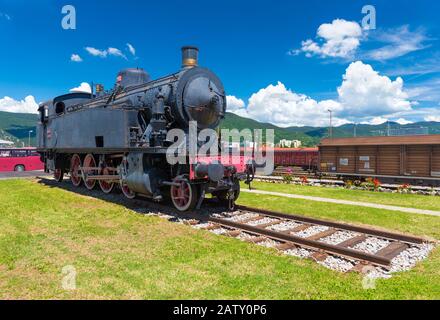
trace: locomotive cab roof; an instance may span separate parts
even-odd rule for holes
[[[65,102],[71,100],[76,100],[78,99],[85,100],[83,99],[87,100],[92,98],[92,94],[91,93],[81,92],[76,92],[72,93],[66,94],[56,97],[53,101],[53,103],[54,105],[59,102]]]
[[[144,69],[140,68],[128,68],[122,70],[118,73],[117,80],[116,79],[117,84],[125,88],[126,88],[147,83],[151,81],[151,79],[149,75]]]

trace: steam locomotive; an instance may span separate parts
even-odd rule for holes
[[[146,196],[157,202],[170,198],[175,208],[181,212],[188,211],[201,206],[206,194],[211,194],[232,208],[240,192],[240,181],[250,182],[255,171],[253,161],[242,156],[238,159],[226,158],[215,155],[208,155],[189,161],[189,152],[185,151],[184,160],[171,165],[167,159],[167,151],[175,142],[167,139],[168,131],[180,128],[187,136],[192,122],[197,122],[197,131],[218,128],[226,112],[226,95],[221,81],[212,71],[198,66],[198,49],[194,47],[182,47],[182,67],[180,71],[156,80],[151,80],[149,74],[142,69],[127,69],[119,72],[115,86],[112,90],[106,92],[98,85],[95,93],[69,93],[39,105],[39,122],[37,128],[38,151],[45,165],[45,172],[53,172],[56,180],[61,183],[65,174],[70,174],[70,179],[75,188],[84,184],[87,189],[92,190],[98,185],[104,193],[111,193],[117,184],[127,198],[132,199],[138,195]],[[186,148],[189,142],[185,139]]]

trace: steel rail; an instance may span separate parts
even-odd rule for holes
[[[312,249],[324,251],[327,253],[338,255],[343,257],[365,261],[383,267],[389,267],[391,264],[391,259],[382,256],[366,253],[352,249],[317,241],[299,237],[294,235],[261,228],[257,226],[252,226],[227,220],[223,218],[216,218],[211,216],[207,217],[200,217],[194,216],[194,218],[198,220],[210,222],[224,226],[242,230],[271,238],[271,239],[283,242],[288,242],[303,247],[307,247]]]
[[[291,214],[287,214],[278,212],[261,209],[254,208],[243,206],[237,206],[236,208],[239,210],[262,214],[269,217],[296,221],[318,225],[321,225],[337,229],[346,230],[390,240],[404,242],[412,244],[420,244],[425,243],[430,241],[421,237],[407,235],[386,231],[365,227],[358,226],[313,218]]]

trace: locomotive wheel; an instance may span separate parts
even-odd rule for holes
[[[63,181],[64,175],[64,170],[62,169],[55,169],[54,174],[54,178],[58,183],[59,181],[59,183]]]
[[[89,154],[85,157],[83,164],[83,169],[84,175],[86,178],[85,182],[84,182],[86,187],[88,190],[92,190],[95,188],[96,184],[96,180],[91,180],[87,179],[87,175],[96,175],[96,170],[87,168],[94,168],[96,167],[96,163],[93,155]]]
[[[105,194],[109,194],[113,191],[115,184],[114,182],[110,182],[102,180],[100,180],[99,183],[99,185],[101,189]],[[110,173],[111,172],[107,169],[109,168],[105,168],[101,171],[101,175],[109,175]]]
[[[76,187],[78,187],[81,185],[82,181],[82,180],[80,172],[81,162],[80,156],[78,154],[74,154],[71,160],[70,171],[70,176],[72,184]]]
[[[121,181],[120,186],[123,193],[126,198],[130,199],[134,199],[136,196],[136,195],[127,185],[127,184]]]
[[[183,212],[189,211],[194,209],[197,203],[198,197],[197,187],[195,185],[191,185],[187,180],[179,177],[174,180],[174,182],[179,184],[179,186],[171,186],[170,193],[173,204],[178,211]]]

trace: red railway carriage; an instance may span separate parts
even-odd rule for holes
[[[5,172],[18,171],[16,172],[42,170],[44,169],[44,165],[40,158],[40,155],[36,151],[36,149],[30,148],[15,149],[13,148],[8,148],[4,149],[0,149],[0,172]]]
[[[300,167],[306,170],[314,170],[317,168],[319,155],[318,148],[274,148],[274,161],[275,167],[280,166],[289,166]]]

